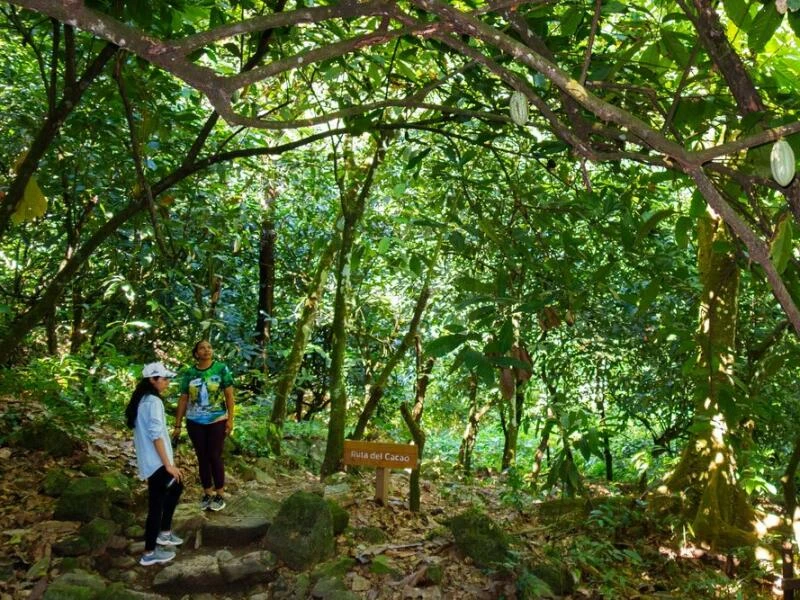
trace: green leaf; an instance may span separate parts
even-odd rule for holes
[[[645,313],[649,307],[661,291],[661,284],[657,279],[649,282],[647,286],[642,291],[639,296],[639,302],[637,308],[638,313],[641,314]]]
[[[762,5],[754,19],[752,26],[749,30],[748,37],[748,46],[753,53],[757,53],[763,50],[767,43],[772,37],[780,25],[784,16],[777,12],[774,2],[768,2]]]
[[[795,36],[800,37],[800,12],[792,12],[788,14],[788,21],[790,26],[794,32]],[[797,3],[800,4],[800,0],[797,0]],[[797,9],[791,9],[794,10],[799,10]]]
[[[688,246],[690,238],[690,232],[693,226],[693,221],[690,217],[682,216],[677,219],[675,226],[675,237],[677,245],[682,248],[686,248]]]
[[[510,350],[513,344],[514,336],[514,329],[512,321],[508,318],[503,324],[498,334],[497,339],[500,353],[504,353]]]
[[[647,217],[643,223],[639,226],[634,244],[637,244],[653,230],[659,222],[673,214],[672,209],[664,209],[655,212]]]
[[[792,253],[793,241],[793,230],[789,213],[784,213],[779,222],[776,228],[776,232],[770,246],[770,257],[778,272],[781,273],[785,270]]]
[[[425,347],[425,353],[432,357],[440,357],[452,351],[465,342],[468,338],[468,336],[462,333],[445,335],[438,338],[427,343]]]
[[[683,44],[679,36],[676,32],[666,29],[662,29],[661,36],[666,53],[678,66],[683,67],[688,63],[689,57],[689,52]]]
[[[749,15],[749,4],[744,0],[723,0],[723,5],[727,16],[736,26],[746,31],[748,30],[752,21]]]

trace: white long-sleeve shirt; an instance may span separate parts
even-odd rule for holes
[[[164,407],[162,400],[157,396],[148,394],[141,399],[138,409],[134,430],[134,442],[137,458],[138,476],[143,480],[149,478],[157,469],[164,466],[154,446],[154,441],[160,438],[163,440],[165,449],[170,462],[173,463],[173,452],[169,435],[167,431]]]

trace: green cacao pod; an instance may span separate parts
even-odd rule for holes
[[[791,147],[785,140],[781,139],[774,143],[771,152],[770,161],[772,174],[776,182],[782,186],[786,186],[793,180],[795,173],[795,157]]]
[[[523,93],[518,91],[514,91],[511,96],[510,103],[510,115],[513,122],[520,126],[524,126],[528,121],[528,104],[527,99]]]

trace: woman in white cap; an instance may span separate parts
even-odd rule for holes
[[[168,562],[175,557],[175,553],[162,547],[180,545],[184,541],[171,531],[172,517],[183,489],[181,472],[174,464],[172,445],[167,430],[162,394],[168,387],[175,373],[165,368],[161,361],[145,365],[142,372],[142,378],[136,387],[126,408],[127,425],[134,430],[134,443],[136,451],[139,479],[147,480],[149,493],[148,512],[145,529],[145,551],[139,562],[144,566]]]

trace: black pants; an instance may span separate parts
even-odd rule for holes
[[[171,530],[171,524],[174,512],[180,496],[183,491],[183,485],[179,482],[175,482],[168,489],[167,485],[172,477],[166,470],[163,465],[148,478],[148,490],[149,494],[148,505],[148,512],[145,529],[145,552],[155,550],[157,537],[161,531]]]
[[[193,445],[197,458],[201,483],[205,491],[213,487],[217,490],[224,488],[225,483],[224,462],[222,456],[226,434],[227,420],[218,421],[210,424],[200,424],[187,419],[187,431]]]

